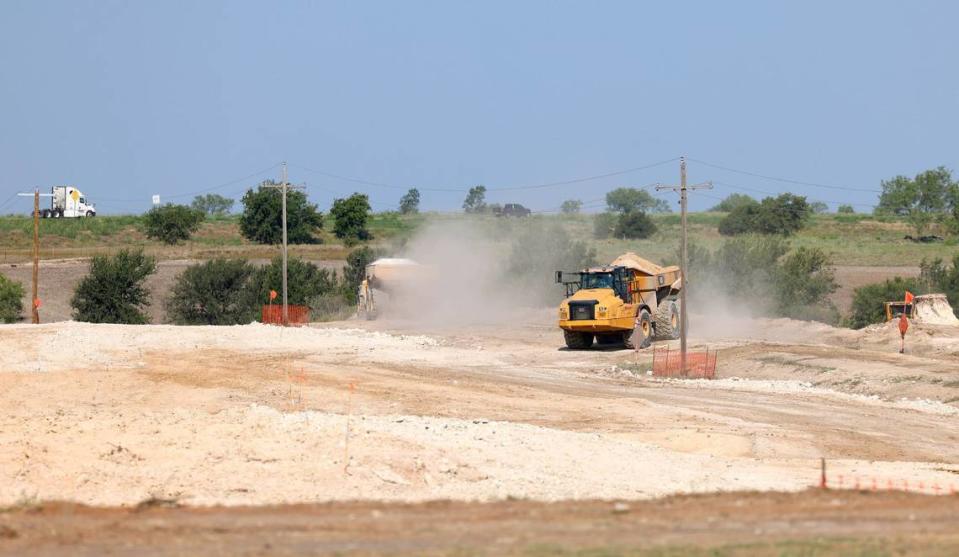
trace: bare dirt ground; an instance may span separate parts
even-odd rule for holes
[[[901,487],[945,494],[959,488],[959,328],[913,325],[905,355],[898,354],[898,333],[891,324],[854,331],[786,320],[723,320],[709,324],[693,315],[693,346],[721,350],[717,381],[666,381],[647,376],[651,354],[617,350],[564,350],[550,310],[541,310],[505,325],[426,326],[404,321],[344,322],[294,330],[257,325],[226,327],[121,326],[68,323],[0,326],[0,447],[0,505],[31,510],[37,501],[62,501],[130,509],[145,501],[171,501],[190,506],[225,505],[195,527],[208,552],[235,533],[217,522],[275,520],[280,533],[319,513],[398,513],[407,508],[443,515],[431,501],[446,500],[465,522],[457,529],[426,529],[434,547],[475,546],[487,527],[484,516],[519,513],[516,531],[550,509],[563,508],[586,548],[592,508],[609,508],[594,500],[640,501],[685,494],[748,491],[800,492],[819,481],[819,457],[827,458],[831,485]],[[34,525],[62,524],[77,537],[59,538],[55,528],[45,542],[55,549],[63,538],[99,543],[81,532],[97,526],[101,511],[111,524],[133,520],[127,541],[135,545],[161,533],[187,520],[197,512],[134,515],[122,510],[77,511],[56,506],[35,515],[16,510],[0,515],[14,533],[0,547],[14,547]],[[416,553],[416,548],[373,529],[350,551]],[[548,528],[527,539],[504,526],[506,544],[519,551],[551,538]],[[902,523],[930,500],[956,502],[949,495],[898,499]],[[909,548],[956,541],[908,528],[902,531]],[[900,531],[864,518],[858,537],[880,533],[892,544]],[[805,496],[771,496],[783,512],[805,508]],[[599,545],[631,544],[632,537],[613,527]],[[319,503],[333,506],[247,510],[241,506]],[[751,506],[750,498],[734,494],[716,503]],[[955,532],[959,519],[942,509],[937,511]],[[755,529],[766,531],[774,517],[761,518]],[[667,540],[677,545],[685,534],[680,527]],[[708,542],[721,545],[740,539],[732,535]],[[515,499],[563,504],[505,503]],[[294,543],[283,551],[308,552]],[[397,517],[395,531],[409,525]],[[335,543],[318,552],[339,551]],[[322,531],[307,529],[306,540]]]

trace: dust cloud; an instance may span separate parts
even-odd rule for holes
[[[417,278],[376,293],[380,316],[387,319],[408,320],[431,326],[448,326],[466,324],[494,324],[529,319],[532,311],[553,307],[562,297],[562,286],[551,283],[553,274],[564,262],[555,257],[556,251],[543,243],[569,241],[561,228],[533,220],[525,223],[478,221],[437,222],[429,224],[409,240],[403,250],[394,255],[412,260],[423,266]],[[549,255],[545,257],[526,256],[528,252]],[[579,266],[591,263],[585,260]]]

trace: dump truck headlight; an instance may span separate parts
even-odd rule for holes
[[[607,308],[603,306],[598,306],[597,309],[597,313],[598,317],[603,318],[607,317]]]
[[[568,308],[564,307],[559,309],[559,317],[564,320],[568,319],[569,311],[568,313]]]

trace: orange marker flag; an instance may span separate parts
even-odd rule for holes
[[[276,291],[274,290],[270,290],[269,297],[271,301],[272,301],[276,299],[278,295]]]
[[[41,299],[37,298],[33,300],[33,303],[34,307],[38,309],[40,308],[42,304]]]
[[[914,295],[910,292],[905,290],[905,294],[904,301],[907,305],[908,304],[912,302],[914,298]]]

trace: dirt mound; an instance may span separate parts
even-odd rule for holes
[[[917,321],[930,324],[943,325],[959,325],[959,320],[956,315],[945,294],[928,294],[914,297],[914,302],[913,318]]]

